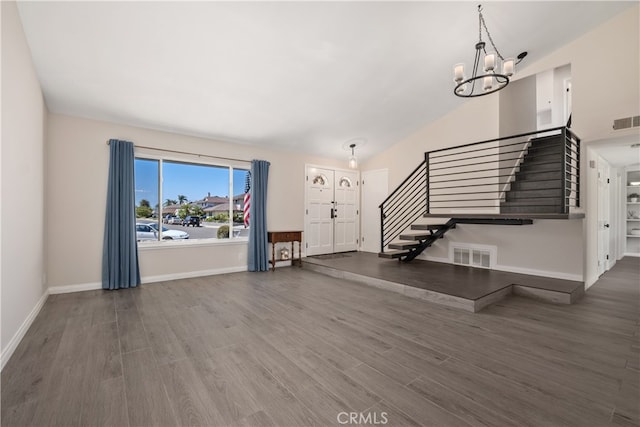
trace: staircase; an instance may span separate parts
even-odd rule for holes
[[[402,241],[388,244],[389,249],[395,249],[392,251],[382,252],[378,255],[383,258],[398,259],[405,261],[409,261],[413,259],[423,251],[430,246],[438,239],[443,238],[446,232],[456,227],[456,221],[452,219],[443,224],[411,224],[411,230],[420,230],[420,233],[402,234],[398,238]]]
[[[568,128],[560,127],[539,132],[533,132],[437,150],[425,153],[425,160],[381,203],[381,246],[380,257],[409,262],[459,224],[523,225],[532,224],[534,219],[566,219],[584,217],[572,210],[580,206],[579,180],[580,160],[580,140]],[[448,218],[446,222],[435,224],[420,224],[415,221],[422,217]]]
[[[530,145],[508,190],[505,194],[505,200],[500,203],[500,210],[502,214],[541,213],[555,213],[560,211],[564,203],[562,180],[564,155],[562,137],[558,135],[532,139]]]

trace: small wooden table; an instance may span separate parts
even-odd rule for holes
[[[273,272],[275,269],[276,263],[282,261],[291,261],[293,266],[294,261],[298,261],[300,267],[302,267],[301,253],[302,231],[268,231],[268,242],[272,244],[272,258],[269,262]],[[291,242],[291,258],[287,259],[276,259],[275,243]],[[294,255],[294,242],[298,242],[299,246],[298,255],[297,259]]]

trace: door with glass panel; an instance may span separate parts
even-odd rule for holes
[[[359,229],[359,196],[358,173],[353,171],[345,171],[308,166],[306,172],[305,244],[307,255],[317,255],[356,250],[358,249]]]

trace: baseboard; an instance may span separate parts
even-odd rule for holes
[[[45,291],[32,310],[7,345],[5,349],[3,349],[0,358],[0,371],[4,369],[5,366],[22,340],[45,303],[49,295],[49,290],[45,290]]]
[[[444,263],[451,264],[451,262],[448,258],[440,257],[436,257],[424,254],[417,255],[416,259],[421,259],[426,261]]]
[[[575,281],[583,281],[583,277],[582,275],[557,272],[542,270],[508,266],[495,264],[493,270],[515,273],[560,279]],[[453,264],[449,258],[437,257],[422,254],[415,258],[428,261]]]
[[[238,266],[234,267],[230,267],[215,269],[170,274],[153,276],[146,276],[141,278],[142,284],[168,281],[182,279],[207,276],[231,273],[247,271],[247,266]],[[103,288],[101,282],[90,283],[71,285],[49,287],[49,294],[57,294],[77,292],[95,290],[99,290]]]
[[[189,272],[175,273],[164,275],[150,276],[142,277],[142,283],[144,284],[148,283],[161,282],[182,279],[207,276],[241,272],[247,272],[247,265],[238,266],[213,269]]]
[[[97,290],[102,289],[102,285],[101,282],[95,282],[91,283],[79,284],[74,285],[54,286],[49,288],[49,294],[60,294],[78,292],[84,291]]]
[[[623,256],[636,257],[640,257],[640,253],[633,253],[627,252],[623,254],[625,255]]]
[[[528,275],[546,277],[574,281],[582,282],[584,280],[583,275],[577,274],[573,274],[558,272],[526,268],[509,266],[499,265],[496,264],[493,269],[495,270]]]
[[[592,277],[585,281],[585,290],[589,289],[592,285],[594,285],[599,278],[600,277],[596,275]]]

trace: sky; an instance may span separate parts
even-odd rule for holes
[[[189,201],[201,200],[209,194],[224,197],[228,196],[229,180],[229,169],[225,167],[218,167],[163,161],[163,202],[167,199],[177,200],[179,194],[185,195]],[[135,195],[136,207],[142,199],[148,200],[153,208],[158,202],[158,172],[159,164],[158,160],[135,159]],[[245,190],[245,184],[246,170],[234,169],[233,178],[233,195],[243,194]]]

